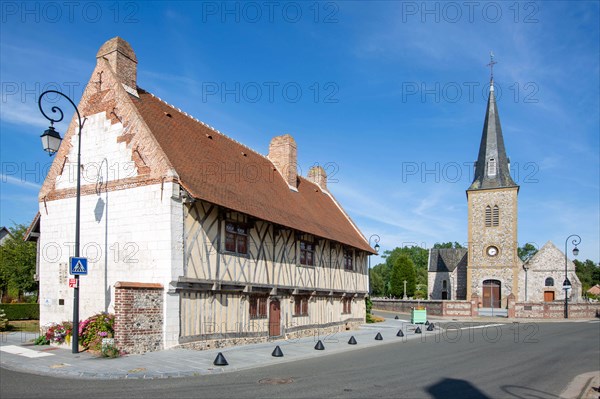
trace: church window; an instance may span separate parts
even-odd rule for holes
[[[490,158],[488,162],[488,169],[487,174],[489,177],[493,177],[496,176],[496,169],[497,169],[496,165],[496,161],[494,158]]]
[[[225,248],[227,252],[246,255],[248,252],[247,239],[248,241],[247,227],[241,224],[233,222],[227,222],[226,227]]]
[[[249,300],[249,314],[251,319],[262,318],[267,318],[267,296],[260,296],[252,295]]]
[[[314,263],[315,251],[315,245],[313,242],[302,240],[300,243],[300,264],[308,266],[314,266],[315,262]]]
[[[447,280],[443,280],[442,286],[444,287],[442,287],[445,291],[447,288]]]
[[[485,226],[487,227],[491,227],[492,225],[492,211],[490,206],[488,205],[485,210]]]
[[[545,286],[554,286],[554,279],[551,277],[549,277],[545,279]]]
[[[308,306],[309,296],[304,296],[296,295],[298,296],[294,296],[294,316],[308,316]]]
[[[495,205],[492,212],[492,225],[493,227],[497,227],[499,224],[499,207],[496,205]]]

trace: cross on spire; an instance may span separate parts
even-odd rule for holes
[[[497,63],[494,59],[494,55],[492,51],[490,51],[490,63],[489,63],[486,65],[490,67],[490,81],[493,85],[493,68],[496,63],[497,65]]]

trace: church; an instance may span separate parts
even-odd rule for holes
[[[510,175],[510,161],[507,155],[494,90],[494,83],[492,74],[481,140],[472,183],[466,192],[468,211],[468,248],[430,249],[428,265],[428,298],[434,300],[470,300],[474,295],[478,300],[478,307],[486,309],[506,309],[508,296],[512,294],[517,302],[551,302],[555,300],[564,300],[563,282],[565,278],[565,255],[552,242],[548,242],[527,262],[522,262],[518,255],[518,201],[519,187]],[[570,259],[567,263],[568,275],[572,288],[568,293],[571,301],[577,301],[581,296],[581,284],[576,274],[574,263]],[[491,68],[495,63],[492,58]]]
[[[326,171],[318,165],[311,168],[305,178],[297,173],[297,143],[289,133],[272,137],[267,156],[254,151],[138,86],[136,54],[126,41],[116,36],[100,47],[95,66],[78,106],[85,123],[81,135],[81,255],[88,258],[88,275],[80,277],[80,319],[103,311],[115,314],[115,343],[130,354],[181,346],[202,349],[353,329],[364,322],[368,256],[377,253],[328,188]],[[78,125],[74,115],[39,194],[39,213],[34,222],[39,251],[40,325],[72,320],[73,290],[68,284],[68,262],[74,238]]]

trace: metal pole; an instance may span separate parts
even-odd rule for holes
[[[81,186],[81,136],[83,125],[79,111],[76,105],[68,96],[61,92],[54,90],[47,90],[41,94],[38,100],[38,104],[41,112],[44,116],[53,123],[62,121],[64,115],[61,109],[55,105],[50,109],[54,114],[59,113],[58,119],[51,118],[44,112],[41,105],[41,101],[44,96],[49,93],[54,93],[66,99],[72,105],[76,112],[78,120],[78,143],[77,166],[76,210],[75,229],[75,240],[74,257],[80,257],[80,208]],[[76,283],[74,290],[73,305],[73,318],[72,341],[72,353],[78,353],[79,312],[79,275],[75,275]]]
[[[564,318],[568,320],[568,298],[567,291],[565,284],[568,280],[568,274],[567,265],[568,261],[567,254],[567,245],[570,238],[573,237],[572,244],[576,247],[581,241],[581,237],[575,234],[571,234],[573,235],[568,236],[565,242],[565,283],[563,283],[563,289],[565,292],[565,301]]]
[[[368,290],[369,298],[371,295],[370,273],[371,271],[371,254],[369,254],[368,257],[368,269],[369,269],[367,274],[368,280]],[[374,234],[369,237],[369,246],[371,246],[371,241],[373,238],[374,243],[377,245],[380,240],[380,237],[376,234]]]

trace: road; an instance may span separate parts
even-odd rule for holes
[[[174,397],[233,398],[256,397],[266,398],[339,397],[452,398],[557,398],[572,379],[579,374],[600,369],[600,322],[507,324],[486,328],[461,326],[463,330],[449,330],[447,335],[429,336],[424,343],[420,340],[398,341],[384,345],[270,367],[257,368],[238,372],[179,379],[147,380],[86,380],[62,379],[26,374],[0,369],[0,394],[1,398],[115,398]]]

